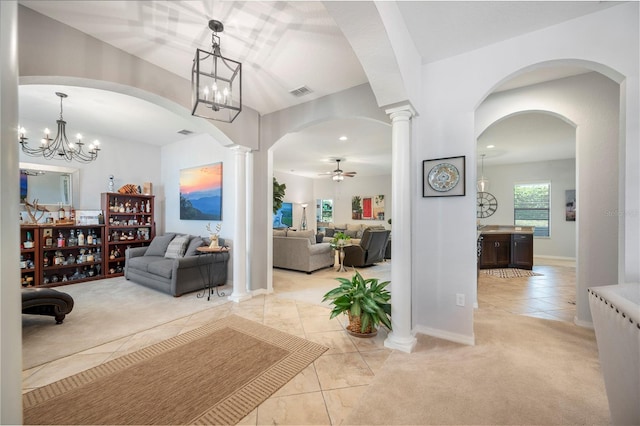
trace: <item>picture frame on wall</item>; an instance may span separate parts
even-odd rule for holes
[[[450,157],[423,160],[423,197],[438,197],[461,196],[465,196],[465,156]]]
[[[222,220],[223,190],[223,162],[219,162],[180,170],[180,191],[179,195],[180,199],[180,220]]]

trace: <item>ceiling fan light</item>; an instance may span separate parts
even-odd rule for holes
[[[336,175],[335,174],[332,178],[334,181],[339,182],[343,181],[344,180],[344,176],[340,174]]]

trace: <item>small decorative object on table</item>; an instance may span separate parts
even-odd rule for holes
[[[392,330],[391,317],[390,293],[386,288],[390,281],[380,282],[379,278],[372,278],[364,279],[357,270],[351,280],[344,278],[336,278],[341,284],[324,295],[323,302],[329,301],[333,308],[330,315],[330,319],[334,318],[340,314],[347,314],[349,318],[349,325],[345,328],[349,334],[360,337],[374,337],[377,333],[377,327],[381,324]]]
[[[346,272],[346,268],[344,266],[344,256],[345,258],[344,247],[349,246],[351,238],[342,232],[337,232],[334,237],[330,244],[332,248],[339,251],[339,265],[337,271],[340,272]]]
[[[215,248],[219,247],[218,240],[219,242],[219,235],[221,228],[221,223],[218,223],[216,226],[215,232],[211,230],[210,223],[208,223],[206,227],[207,230],[210,234],[210,243],[209,247],[211,248]]]

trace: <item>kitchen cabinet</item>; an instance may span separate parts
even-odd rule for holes
[[[533,265],[533,234],[511,234],[511,256],[510,267],[532,270]]]
[[[504,268],[509,266],[511,259],[511,234],[483,234],[482,237],[480,260],[480,269],[497,268]]]

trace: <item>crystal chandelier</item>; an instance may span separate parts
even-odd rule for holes
[[[55,139],[50,139],[50,130],[46,128],[39,147],[30,147],[25,136],[25,130],[22,126],[19,131],[19,142],[21,145],[22,151],[31,156],[41,156],[48,159],[55,158],[70,161],[75,160],[80,162],[87,163],[96,160],[100,151],[99,144],[97,140],[90,144],[88,151],[84,152],[84,144],[82,141],[82,135],[76,134],[77,142],[70,142],[66,135],[66,122],[63,118],[63,99],[67,97],[66,93],[56,92],[56,94],[60,99],[60,117],[57,121],[58,130]]]
[[[193,62],[191,83],[192,87],[192,115],[212,120],[232,123],[242,109],[241,71],[242,63],[221,56],[219,33],[223,32],[224,26],[220,21],[210,20],[208,26],[213,31],[211,53],[197,48]]]
[[[488,185],[489,181],[484,176],[484,158],[486,154],[481,154],[482,160],[481,173],[481,177],[477,182],[477,191],[480,192],[487,192],[488,188]]]

